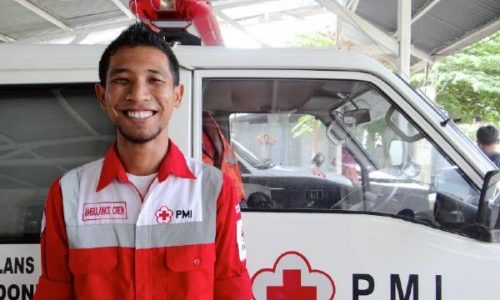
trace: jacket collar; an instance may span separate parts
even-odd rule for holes
[[[169,144],[167,152],[159,168],[157,177],[159,182],[163,182],[170,174],[178,177],[190,179],[196,179],[196,178],[188,167],[184,156],[175,144],[169,138]],[[131,183],[126,175],[126,171],[117,153],[116,143],[109,148],[104,158],[99,180],[96,191],[98,192],[109,185],[115,179],[123,183]]]

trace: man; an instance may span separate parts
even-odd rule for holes
[[[99,66],[100,81],[95,88],[99,102],[116,128],[116,141],[103,159],[86,164],[67,173],[51,186],[44,213],[45,224],[41,234],[42,273],[35,294],[36,299],[251,299],[251,288],[245,261],[246,257],[237,192],[229,178],[213,167],[185,157],[168,137],[169,123],[173,110],[181,104],[183,86],[179,84],[179,65],[173,53],[163,39],[143,24],[135,24],[122,33],[103,53]]]
[[[477,143],[479,147],[490,159],[499,169],[500,167],[500,154],[495,150],[499,143],[499,135],[498,131],[496,127],[492,125],[487,125],[479,128],[476,133]]]

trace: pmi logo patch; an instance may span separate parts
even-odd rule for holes
[[[97,220],[106,219],[115,219],[113,220],[122,219],[127,219],[127,209],[126,202],[122,201],[117,202],[109,202],[89,203],[85,203],[83,207],[83,211],[82,218],[83,221]]]
[[[167,224],[171,222],[173,214],[174,214],[172,210],[171,210],[166,206],[161,206],[155,213],[156,219],[158,223],[162,224],[163,223],[167,223]]]
[[[276,300],[283,299],[333,300],[336,290],[334,282],[330,275],[320,270],[313,269],[305,256],[300,253],[293,251],[289,251],[280,255],[272,268],[268,268],[262,269],[255,273],[252,279],[252,289],[257,300],[258,299]]]
[[[176,210],[172,210],[166,206],[161,206],[155,213],[155,215],[157,223],[162,224],[167,224],[172,222],[176,223],[183,222],[183,220],[188,220],[193,218],[193,211],[190,209],[186,210],[182,209]]]

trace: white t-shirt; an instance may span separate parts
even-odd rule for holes
[[[142,198],[144,198],[147,193],[152,182],[156,177],[158,173],[155,173],[150,175],[140,176],[127,173],[128,178],[138,190]]]

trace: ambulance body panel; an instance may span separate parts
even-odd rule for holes
[[[463,135],[446,115],[408,85],[405,81],[371,59],[342,51],[291,49],[244,50],[182,46],[175,49],[181,65],[180,79],[185,88],[183,103],[175,112],[168,133],[186,155],[201,159],[202,111],[208,111],[219,124],[228,141],[233,141],[247,195],[242,205],[249,270],[256,299],[291,299],[293,292],[312,299],[498,299],[500,288],[488,282],[500,277],[500,245],[497,233],[496,195],[487,194],[483,186],[487,173],[495,168],[475,145]],[[0,124],[4,129],[0,131],[0,212],[2,223],[0,234],[0,299],[29,299],[41,270],[38,236],[44,199],[49,183],[70,168],[101,157],[113,139],[113,128],[108,124],[93,95],[93,83],[98,81],[97,72],[98,61],[105,46],[2,44],[0,48]]]

